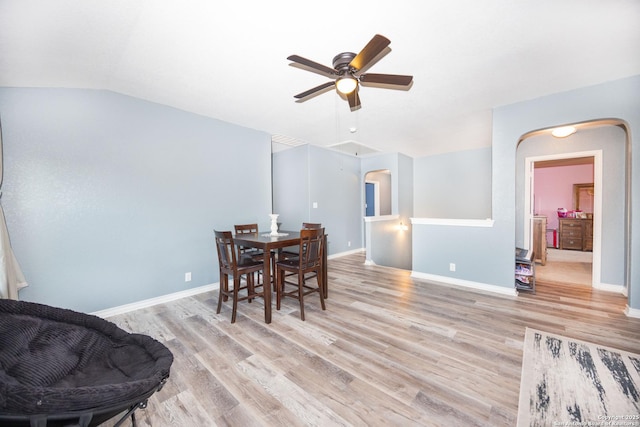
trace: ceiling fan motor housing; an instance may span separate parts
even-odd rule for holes
[[[335,70],[339,72],[340,76],[348,72],[352,72],[356,70],[350,68],[349,65],[356,56],[356,54],[351,52],[344,52],[337,55],[333,58],[333,66]]]

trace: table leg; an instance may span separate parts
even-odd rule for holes
[[[323,295],[326,300],[328,297],[328,278],[327,269],[328,271],[327,264],[327,235],[324,236],[323,244],[322,265],[322,285]]]
[[[270,249],[266,248],[262,251],[264,252],[263,271],[263,288],[264,294],[265,316],[265,323],[271,323],[271,282],[271,271],[270,273],[271,260]]]

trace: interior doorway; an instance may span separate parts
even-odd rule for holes
[[[365,184],[365,216],[379,216],[379,182],[366,181]]]
[[[391,214],[391,175],[388,169],[378,170],[370,171],[365,174],[365,186],[364,190],[365,194],[364,206],[365,216],[378,216]]]
[[[546,225],[546,229],[542,239],[546,252],[545,262],[537,266],[536,273],[539,281],[570,285],[593,286],[593,268],[592,235],[588,230],[592,230],[595,197],[594,172],[594,156],[538,161],[534,163],[534,215],[543,215]],[[562,221],[567,225],[581,225],[578,240],[573,229],[561,231],[560,222]]]
[[[525,159],[527,176],[525,178],[525,232],[527,247],[532,247],[534,239],[532,223],[536,219],[543,219],[546,227],[543,237],[543,246],[547,249],[544,259],[537,267],[537,279],[558,283],[591,286],[600,283],[601,260],[602,182],[602,150],[529,157]],[[574,196],[578,182],[584,188],[588,183],[592,189],[589,207],[584,199],[582,205],[591,212],[578,212],[579,200]],[[567,225],[580,227],[578,235],[569,237],[561,228],[562,221]],[[591,242],[587,245],[583,245],[587,238]]]
[[[516,228],[515,239],[516,247],[531,249],[531,230],[534,208],[539,201],[533,196],[532,187],[534,161],[542,161],[594,156],[593,218],[592,287],[602,290],[620,293],[628,297],[631,260],[630,251],[631,185],[630,138],[628,128],[625,123],[614,119],[604,119],[575,124],[579,131],[566,138],[554,138],[551,134],[551,129],[543,129],[524,134],[518,142],[516,154]],[[554,210],[563,206],[572,211],[573,204],[553,206]],[[581,180],[572,182],[580,185],[589,183]],[[582,253],[575,250],[567,253]],[[536,223],[536,229],[542,228]]]

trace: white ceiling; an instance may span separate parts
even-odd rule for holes
[[[640,0],[409,0],[323,3],[294,0],[0,0],[0,87],[60,87],[106,89],[271,133],[285,139],[327,146],[350,140],[380,151],[397,151],[415,157],[491,145],[491,108],[640,73]],[[351,113],[347,103],[333,90],[298,104],[292,96],[327,81],[325,77],[291,66],[286,58],[293,53],[331,67],[333,56],[344,51],[358,52],[378,32],[391,40],[391,52],[372,67],[369,72],[414,75],[414,83],[409,91],[364,87],[359,90],[363,108]]]

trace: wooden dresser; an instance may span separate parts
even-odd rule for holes
[[[591,218],[587,219],[573,218],[559,218],[559,228],[560,250],[567,249],[586,251],[593,251],[593,221]]]

